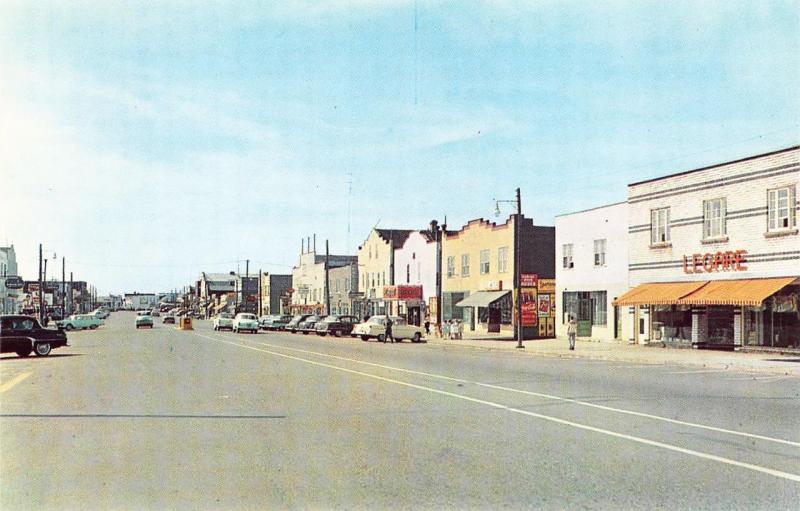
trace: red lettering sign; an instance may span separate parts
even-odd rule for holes
[[[735,251],[719,251],[715,253],[693,254],[690,257],[686,255],[683,256],[683,272],[687,274],[698,273],[710,273],[720,271],[746,271],[747,267],[742,263],[745,263],[747,251],[739,249]]]

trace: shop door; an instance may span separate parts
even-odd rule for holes
[[[589,298],[581,298],[578,300],[577,329],[577,336],[582,337],[590,337],[592,330],[592,315],[593,311],[592,300]]]
[[[622,327],[622,322],[619,307],[615,306],[613,309],[614,313],[614,340],[620,340]]]
[[[499,308],[489,307],[488,310],[488,332],[495,333],[500,333],[501,314],[501,310]]]

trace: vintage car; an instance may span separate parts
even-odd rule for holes
[[[152,310],[151,308],[150,315],[152,317],[160,317],[160,312],[158,308],[153,308]]]
[[[103,320],[95,315],[89,314],[75,314],[77,315],[72,315],[63,320],[56,322],[59,327],[66,330],[81,329],[95,329],[104,324]]]
[[[297,331],[302,332],[305,336],[312,332],[316,332],[315,327],[316,323],[325,317],[321,315],[313,315],[309,316],[298,324]]]
[[[169,313],[167,313],[162,316],[162,323],[167,324],[175,324],[176,320],[175,316]]]
[[[238,333],[245,331],[253,333],[258,333],[259,325],[257,317],[251,313],[238,313],[232,321],[232,331]]]
[[[0,353],[14,352],[21,357],[27,357],[32,351],[38,356],[48,356],[52,349],[68,345],[66,333],[58,329],[43,328],[34,317],[18,315],[1,315],[0,320]]]
[[[261,328],[265,330],[283,330],[286,326],[292,319],[292,317],[287,315],[270,315],[266,316],[262,316],[260,323]]]
[[[284,328],[284,330],[294,333],[298,332],[298,327],[300,323],[311,315],[305,314],[300,314],[295,316],[294,316]]]
[[[386,342],[386,322],[387,316],[378,315],[370,317],[367,321],[361,323],[355,326],[352,333],[365,341],[374,338],[381,342]],[[390,317],[393,323],[392,330],[392,335],[395,341],[399,341],[403,339],[408,339],[414,342],[419,342],[423,339],[424,333],[424,328],[417,326],[408,324],[405,318],[393,316]]]
[[[148,311],[139,311],[135,319],[135,326],[137,329],[146,327],[153,328],[154,324],[153,318]]]
[[[233,330],[233,319],[230,313],[221,313],[214,317],[212,324],[214,330],[225,330],[223,329]]]
[[[353,329],[358,322],[357,318],[355,316],[347,315],[332,315],[327,317],[316,323],[316,334],[323,337],[329,334],[339,337],[346,335],[351,335]]]
[[[100,308],[98,308],[91,312],[90,314],[96,316],[101,320],[106,319],[110,316],[110,313],[104,309]]]

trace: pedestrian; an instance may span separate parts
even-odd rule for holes
[[[427,335],[431,334],[430,333],[430,321],[427,317],[424,323],[424,326],[426,334]]]
[[[574,315],[570,315],[568,321],[567,332],[569,343],[569,349],[574,351],[575,347],[575,343],[577,330],[577,322]]]
[[[442,324],[442,338],[450,339],[450,322],[445,320]]]
[[[387,314],[386,319],[386,326],[385,331],[384,342],[386,342],[391,339],[391,342],[394,343],[395,341],[394,339],[392,330],[393,322],[389,316]]]

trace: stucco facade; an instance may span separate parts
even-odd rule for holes
[[[384,314],[391,305],[384,302],[384,287],[394,285],[395,250],[401,248],[412,231],[408,230],[384,229],[374,228],[359,248],[357,254],[359,270],[359,282],[358,289],[366,303],[366,315]]]
[[[629,321],[622,322],[622,311],[614,307],[613,301],[628,290],[628,204],[623,202],[559,216],[555,218],[556,238],[556,333],[560,336],[566,336],[568,313],[578,315],[579,300],[590,300],[589,307],[582,312],[590,312],[591,332],[588,337],[594,340],[612,341],[617,340],[627,340],[631,334]]]

